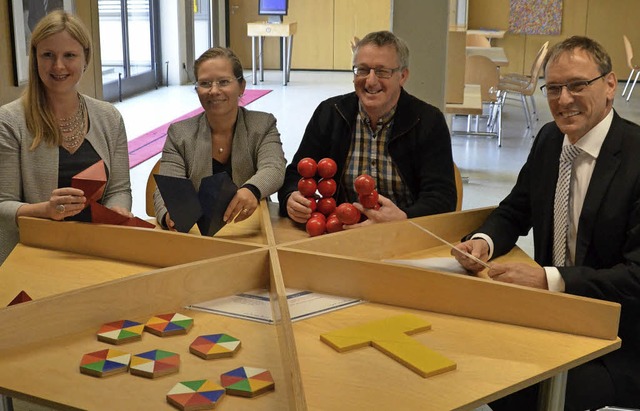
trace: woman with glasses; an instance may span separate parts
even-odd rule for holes
[[[260,200],[277,191],[282,184],[286,162],[275,118],[272,114],[248,110],[237,105],[246,85],[240,60],[230,49],[215,47],[204,52],[194,63],[195,88],[204,112],[196,116],[173,124],[169,127],[167,139],[161,157],[159,174],[190,179],[198,192],[202,178],[226,171],[239,188],[225,211],[224,222],[237,222],[248,218],[257,208]],[[165,228],[174,229],[174,224],[157,189],[154,194],[154,203],[157,221]]]
[[[123,120],[113,105],[78,93],[77,87],[90,61],[92,50],[90,33],[78,18],[58,9],[46,15],[35,27],[31,36],[29,59],[29,81],[22,97],[0,108],[0,264],[5,259],[18,241],[17,217],[24,216],[63,220],[91,221],[90,208],[85,208],[87,200],[82,190],[70,187],[72,176],[103,159],[108,179],[100,204],[129,217],[132,201],[129,174],[127,139]]]

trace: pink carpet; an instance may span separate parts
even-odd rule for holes
[[[132,168],[161,152],[165,142],[168,128],[172,123],[192,117],[202,112],[203,108],[198,108],[175,119],[128,142],[130,168]],[[245,106],[267,94],[273,90],[246,90],[239,103],[240,106]]]

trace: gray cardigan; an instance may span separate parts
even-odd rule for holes
[[[0,265],[19,241],[19,236],[16,218],[17,209],[24,204],[39,203],[50,199],[52,191],[58,187],[59,147],[41,144],[34,150],[29,150],[33,141],[33,136],[27,129],[21,98],[0,107]],[[108,172],[108,179],[101,203],[106,206],[119,206],[130,210],[132,201],[129,174],[129,162],[127,140],[124,123],[120,114],[114,106],[108,103],[85,96],[90,127],[86,137],[106,165]]]
[[[260,191],[261,199],[276,192],[283,183],[286,163],[279,132],[276,127],[276,120],[273,114],[255,111],[250,111],[240,106],[238,113],[232,144],[231,166],[234,183],[239,187],[245,184],[251,184]],[[169,128],[160,163],[159,174],[170,176],[189,178],[198,191],[202,178],[212,175],[212,153],[211,130],[204,112],[194,117],[172,124]],[[154,194],[154,204],[157,221],[161,224],[167,211],[157,188]]]

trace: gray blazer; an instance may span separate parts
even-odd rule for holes
[[[48,201],[53,190],[57,188],[59,160],[59,147],[41,144],[34,150],[29,149],[33,141],[33,136],[27,129],[21,98],[0,107],[0,265],[19,241],[19,236],[16,215],[18,209],[24,204],[30,204]],[[132,200],[129,173],[129,162],[126,132],[121,115],[114,106],[108,103],[85,96],[90,127],[86,137],[98,154],[104,161],[108,171],[108,179],[101,203],[106,206],[118,206],[131,209]]]
[[[231,166],[234,183],[239,187],[245,184],[251,184],[258,188],[262,199],[276,192],[283,184],[286,162],[279,133],[276,127],[276,120],[273,114],[248,110],[240,106],[238,113],[232,144]],[[212,175],[212,153],[211,130],[204,112],[199,115],[170,125],[160,163],[159,174],[170,176],[190,178],[197,192],[202,178]],[[154,196],[154,204],[157,221],[161,224],[167,211],[159,191],[156,189]]]

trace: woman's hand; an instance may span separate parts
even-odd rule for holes
[[[223,221],[227,223],[235,217],[234,222],[238,222],[244,220],[253,214],[253,212],[257,209],[258,201],[253,193],[248,188],[239,188],[235,195],[229,204],[224,214]]]
[[[54,189],[46,206],[45,216],[53,220],[59,220],[76,215],[82,211],[85,207],[86,202],[86,198],[83,191],[79,189],[69,187]]]
[[[170,218],[169,212],[167,212],[164,218],[165,224],[168,230],[173,231],[178,231],[176,230],[174,221]]]

